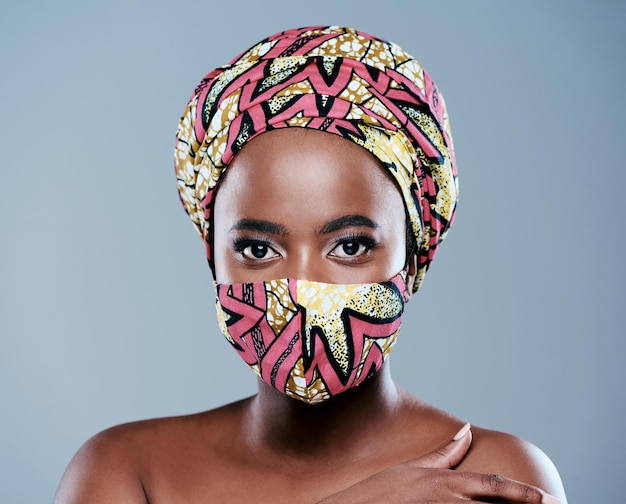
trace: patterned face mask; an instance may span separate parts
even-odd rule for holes
[[[363,284],[330,284],[304,280],[285,279],[229,285],[216,283],[216,304],[218,323],[223,333],[241,357],[262,380],[282,393],[311,404],[316,404],[358,385],[379,370],[395,343],[399,331],[404,304],[408,299],[405,282],[405,273],[401,272],[388,282]]]

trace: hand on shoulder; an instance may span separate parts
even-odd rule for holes
[[[361,503],[380,502],[412,502],[417,504],[428,502],[499,502],[545,504],[566,504],[566,499],[558,473],[545,454],[531,444],[513,436],[477,428],[478,435],[477,448],[472,447],[472,433],[468,424],[446,445],[416,459],[393,466],[369,477],[325,499],[317,504],[331,504],[343,502]]]
[[[498,485],[498,476],[530,484],[542,489],[560,499],[561,504],[566,504],[566,497],[560,477],[555,466],[547,455],[535,445],[518,437],[506,433],[475,427],[471,427],[474,438],[471,449],[465,458],[458,466],[456,470],[483,473],[492,476],[492,485]]]

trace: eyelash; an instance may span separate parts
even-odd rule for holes
[[[264,238],[245,237],[235,238],[233,242],[233,247],[236,252],[241,253],[248,247],[261,245],[269,248],[273,250],[275,249],[272,246],[270,241]]]
[[[344,244],[354,242],[366,248],[364,252],[354,256],[353,259],[357,259],[380,244],[369,236],[361,234],[355,234],[353,233],[342,236],[336,238],[331,253]],[[263,246],[277,253],[270,241],[263,237],[240,237],[233,240],[233,249],[242,256],[245,249],[252,246]],[[342,258],[343,259],[350,259],[350,256]]]
[[[361,234],[350,234],[344,236],[338,237],[335,242],[335,245],[332,250],[334,251],[335,249],[345,243],[354,242],[365,247],[365,253],[375,248],[379,244],[375,240],[368,236]]]

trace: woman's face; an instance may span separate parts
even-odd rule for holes
[[[253,282],[287,277],[333,283],[363,283],[387,281],[400,271],[405,264],[406,244],[405,210],[401,196],[394,184],[383,172],[377,159],[363,148],[336,135],[302,128],[286,128],[261,134],[246,144],[231,163],[216,195],[214,211],[214,253],[216,278],[219,283]]]

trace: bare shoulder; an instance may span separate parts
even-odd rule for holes
[[[544,452],[532,443],[518,437],[505,433],[472,426],[473,441],[470,451],[462,463],[458,466],[457,470],[496,474],[536,486],[559,498],[562,504],[566,504],[566,498],[560,476],[554,464]]]
[[[127,424],[108,429],[97,434],[84,443],[69,463],[60,483],[54,500],[55,504],[69,504],[83,502],[97,503],[111,502],[148,503],[138,472],[139,468],[132,445],[138,443],[135,434],[138,424]]]
[[[71,460],[61,480],[54,500],[55,504],[122,502],[131,504],[136,503],[146,504],[155,490],[154,480],[162,476],[169,475],[188,464],[203,462],[205,466],[218,457],[212,456],[212,447],[218,452],[227,439],[229,422],[236,413],[237,407],[233,404],[214,410],[192,415],[146,420],[119,425],[102,431],[86,441]],[[201,462],[198,457],[207,457]]]
[[[536,486],[560,499],[561,504],[567,504],[561,479],[555,466],[547,455],[535,445],[518,437],[505,433],[473,426],[471,428],[473,438],[471,448],[466,456],[456,469],[460,471],[473,472],[490,475],[497,475]],[[465,422],[465,421],[420,400],[403,391],[403,396],[409,415],[411,425],[420,425],[420,432],[427,432],[428,436],[419,436],[426,441],[415,449],[415,453],[422,455],[436,450],[449,441]],[[404,445],[411,446],[405,439]],[[411,428],[408,432],[414,432]]]

